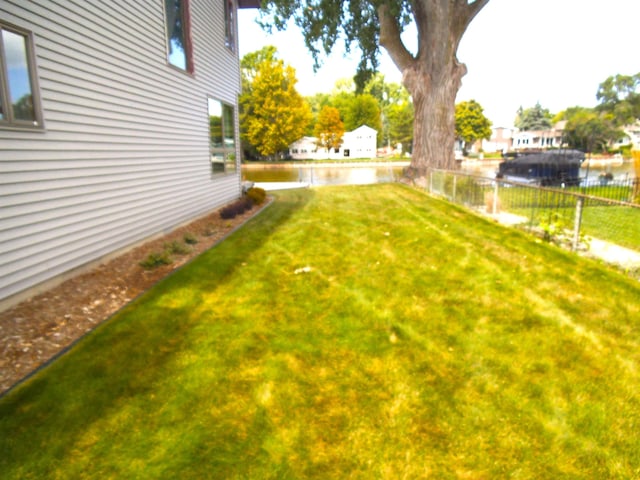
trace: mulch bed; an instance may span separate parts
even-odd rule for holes
[[[263,208],[254,206],[252,209],[232,219],[222,219],[218,210],[185,226],[181,227],[162,237],[149,241],[16,305],[0,312],[0,395],[39,368],[153,285],[190,260],[219,242]],[[165,245],[175,241],[184,243],[185,233],[198,241],[190,247],[190,253],[172,255],[173,263],[150,269],[142,268],[140,264],[149,254],[163,252]]]

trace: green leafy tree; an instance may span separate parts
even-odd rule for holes
[[[376,99],[371,94],[361,94],[351,97],[344,118],[345,130],[351,131],[363,125],[366,125],[380,132],[382,131],[381,114],[380,108]]]
[[[616,127],[612,116],[599,113],[597,110],[583,107],[573,107],[566,110],[563,116],[566,121],[564,129],[564,140],[570,148],[581,150],[585,152],[604,152],[611,143],[619,139],[624,134]]]
[[[390,131],[391,128],[389,110],[391,106],[403,104],[410,101],[410,97],[406,89],[401,85],[397,83],[386,83],[384,76],[380,73],[376,73],[369,81],[364,88],[364,92],[375,97],[381,110],[381,117],[382,129],[381,133],[378,137],[381,145],[391,144]],[[413,116],[411,119],[411,128],[413,128]]]
[[[341,146],[345,130],[344,124],[341,119],[339,111],[335,107],[326,106],[322,108],[314,129],[314,134],[317,138],[317,144],[319,148],[336,149]]]
[[[262,49],[248,53],[241,58],[241,70],[242,88],[243,92],[249,92],[252,88],[253,82],[263,62],[274,63],[278,62],[278,54],[275,46],[264,46]]]
[[[412,96],[414,108],[414,138],[411,165],[405,172],[408,177],[423,183],[430,168],[456,168],[454,157],[455,125],[455,99],[466,71],[466,66],[458,61],[457,52],[460,41],[468,26],[489,0],[262,0],[263,11],[262,24],[268,28],[272,25],[283,31],[291,18],[301,29],[305,38],[305,43],[318,65],[321,52],[329,54],[339,39],[344,39],[347,51],[356,43],[362,56],[355,79],[358,88],[362,89],[377,67],[379,46],[384,48],[403,75],[403,84]],[[417,38],[416,54],[411,52],[405,44],[402,34],[406,26],[413,22],[416,26]]]
[[[382,132],[381,110],[377,100],[373,95],[362,93],[357,93],[355,85],[352,79],[340,79],[336,83],[334,88],[329,98],[329,105],[339,110],[340,116],[343,120],[346,131],[351,131],[363,125],[376,129],[379,133]],[[377,135],[379,140],[381,135]]]
[[[600,102],[597,108],[599,112],[610,114],[616,126],[621,126],[633,123],[640,118],[640,73],[631,76],[621,75],[611,76],[601,83],[596,94],[596,98]]]
[[[329,94],[325,93],[316,93],[315,95],[307,97],[306,98],[307,103],[310,105],[312,113],[312,122],[308,126],[306,132],[308,136],[314,136],[314,129],[319,117],[320,113],[325,106],[331,106],[331,98]]]
[[[409,99],[401,103],[395,103],[389,106],[387,110],[387,114],[389,119],[389,136],[390,142],[394,147],[399,143],[401,144],[403,153],[407,152],[411,152],[413,141],[413,124],[414,112],[413,105]]]
[[[524,131],[546,130],[551,128],[553,116],[548,109],[544,109],[538,101],[534,107],[526,109],[520,107],[517,113],[514,125],[517,128]]]
[[[239,100],[241,108],[240,119],[242,138],[254,148],[258,154],[267,157],[272,157],[288,148],[291,143],[303,136],[311,119],[311,111],[309,105],[295,88],[297,82],[294,68],[285,65],[283,61],[276,58],[274,47],[266,47],[257,54],[243,58],[243,82],[248,83]]]
[[[463,150],[466,154],[469,146],[478,140],[490,138],[492,133],[490,120],[485,117],[482,106],[474,100],[457,103],[455,111],[455,125],[456,137],[463,142]]]

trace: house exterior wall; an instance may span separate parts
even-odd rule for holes
[[[488,140],[482,140],[481,144],[483,151],[488,153],[497,152],[505,152],[511,149],[513,141],[513,130],[508,128],[501,127],[492,128],[492,137]]]
[[[524,149],[538,149],[563,148],[563,137],[564,121],[562,125],[558,125],[554,128],[548,130],[530,131],[521,131],[514,133],[512,147],[517,150]]]
[[[212,174],[209,150],[209,117],[206,103],[209,96],[235,107],[236,158],[239,158],[237,115],[237,98],[240,88],[238,54],[225,46],[224,0],[190,0],[193,75],[168,65],[163,0],[125,0],[117,3],[94,0],[55,2],[50,0],[14,1],[1,0],[0,20],[32,32],[45,128],[35,131],[0,129],[0,301],[33,286],[198,217],[238,197],[241,193],[239,166],[233,174]]]

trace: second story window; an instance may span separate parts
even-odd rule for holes
[[[26,31],[0,23],[0,127],[21,128],[42,128],[43,124],[35,68],[35,59],[31,34]]]
[[[227,47],[233,51],[235,51],[235,19],[234,0],[223,0],[225,8],[225,42]]]
[[[168,53],[168,60],[170,64],[189,73],[193,73],[193,67],[190,36],[189,4],[188,0],[165,0],[166,29],[167,33]]]

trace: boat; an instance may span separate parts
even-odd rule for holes
[[[580,168],[585,159],[585,154],[577,150],[566,150],[556,150],[533,152],[523,152],[509,155],[510,158],[500,163],[496,178],[520,183],[533,184],[543,186],[575,186],[580,185]]]

